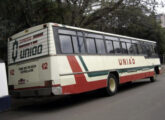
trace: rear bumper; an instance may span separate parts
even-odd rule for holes
[[[20,89],[14,90],[13,90],[9,93],[14,97],[30,97],[45,96],[50,96],[52,92],[51,86],[50,88],[40,88],[26,89],[22,89],[18,90]]]
[[[32,97],[45,96],[58,95],[62,95],[62,88],[59,86],[53,86],[51,87],[38,87],[26,88],[22,88],[18,89],[10,90],[11,91],[10,94],[14,97]]]

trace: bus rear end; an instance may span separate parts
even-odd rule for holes
[[[49,39],[50,35],[49,34],[50,31],[47,23],[46,25],[41,25],[34,27],[28,29],[12,36],[8,41],[8,64],[9,84],[11,92],[12,95],[21,97],[36,96],[41,96],[50,95],[51,93],[51,87],[52,83],[50,70],[50,66],[49,49]]]

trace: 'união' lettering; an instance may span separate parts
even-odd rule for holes
[[[24,49],[20,51],[20,57],[21,59],[33,56],[37,55],[42,53],[42,45],[37,45],[39,46],[36,46],[29,48]]]

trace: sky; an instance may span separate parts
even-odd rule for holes
[[[165,6],[164,8],[162,7],[157,7],[156,10],[158,14],[164,13],[165,15]]]
[[[164,3],[165,4],[165,3],[164,0],[158,0],[157,1],[159,4],[156,8],[157,13],[159,14],[164,13],[165,15],[165,5],[164,7],[161,5],[161,1],[163,1]]]

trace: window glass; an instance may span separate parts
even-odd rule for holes
[[[145,44],[147,52],[147,56],[150,57],[152,54],[150,47],[150,45],[146,43]]]
[[[96,43],[97,51],[99,54],[104,53],[105,53],[105,48],[104,41],[101,39],[96,39]]]
[[[107,52],[110,53],[114,53],[113,46],[113,45],[112,41],[108,40],[106,42]]]
[[[85,48],[84,44],[83,37],[78,37],[78,40],[77,37],[72,36],[74,37],[72,37],[74,49],[74,53],[85,53]]]
[[[98,38],[99,38],[103,39],[103,36],[101,35],[89,33],[85,33],[85,37]]]
[[[134,54],[138,54],[137,45],[138,44],[132,43],[132,47],[133,49],[132,53]]]
[[[86,41],[88,53],[92,53],[90,54],[96,53],[96,48],[94,39],[90,38],[86,38]]]
[[[157,43],[153,44],[155,53],[157,54],[158,53],[156,44]]]
[[[149,44],[151,54],[154,54],[154,49],[151,43],[150,46]]]
[[[59,28],[58,33],[64,34],[75,35],[76,35],[76,32],[74,31],[62,29],[60,29]]]
[[[147,54],[147,49],[144,43],[141,43],[142,51],[143,54]]]
[[[132,40],[132,43],[138,43],[140,42],[136,40]]]
[[[115,53],[121,53],[120,42],[116,41],[113,41],[114,49]]]
[[[131,40],[127,39],[120,38],[120,41],[127,42],[131,42]]]
[[[83,33],[81,32],[77,32],[78,37],[79,36],[83,36]]]
[[[128,52],[129,54],[133,54],[133,49],[131,43],[126,43]]]
[[[143,54],[142,47],[140,44],[137,44],[138,53],[141,54]]]
[[[83,37],[78,37],[78,41],[79,51],[81,53],[85,53],[85,47]]]
[[[121,42],[122,48],[122,53],[127,54],[128,53],[127,49],[126,44],[125,42]]]
[[[79,53],[80,52],[79,49],[77,37],[73,37],[72,35],[73,45],[74,49],[74,53]]]
[[[109,36],[105,36],[105,39],[110,40],[114,40],[118,41],[119,39],[116,37]]]
[[[71,38],[70,36],[64,35],[59,35],[60,42],[61,44],[60,43],[61,47],[62,53],[73,53],[72,43]]]

